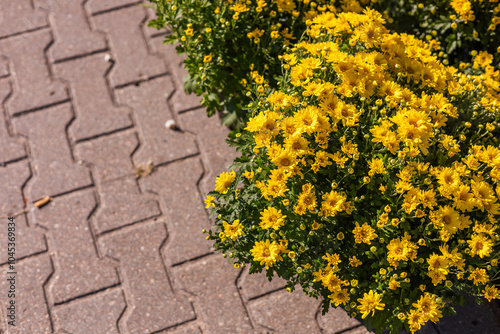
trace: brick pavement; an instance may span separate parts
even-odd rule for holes
[[[207,118],[198,97],[185,95],[182,89],[182,78],[185,72],[173,46],[162,45],[165,30],[159,32],[144,25],[155,13],[132,0],[0,0],[0,185],[0,215],[6,223],[6,216],[17,213],[17,327],[8,326],[6,321],[7,281],[0,279],[0,333],[278,333],[367,333],[366,329],[339,308],[321,317],[319,301],[307,298],[299,291],[289,294],[284,289],[284,282],[278,279],[270,283],[263,275],[249,275],[246,269],[236,270],[212,250],[200,232],[211,225],[202,200],[213,186],[215,178],[236,155],[224,142],[227,131],[216,118]],[[454,321],[444,320],[438,329],[428,325],[422,333],[468,333],[476,329],[484,333],[499,332],[488,309],[484,307],[464,310],[459,329]],[[0,269],[3,278],[7,270],[5,249],[6,229],[0,229]],[[47,206],[36,208],[34,202],[46,196],[54,198]],[[153,167],[152,173],[138,177],[135,171],[148,165]],[[163,124],[168,120],[175,120],[179,130],[167,129]]]

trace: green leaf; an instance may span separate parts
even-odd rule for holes
[[[183,78],[184,89],[187,94],[192,94],[194,91],[196,87],[196,86],[188,73]]]
[[[226,126],[230,126],[231,125],[237,120],[237,116],[236,112],[232,112],[232,113],[227,114],[223,116],[222,120],[222,124]]]

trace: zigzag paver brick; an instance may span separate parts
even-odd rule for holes
[[[247,303],[249,311],[254,321],[260,325],[273,330],[279,333],[322,333],[315,319],[315,315],[318,308],[319,302],[312,298],[305,296],[300,288],[292,293],[282,290],[251,301]]]
[[[202,323],[202,330],[206,333],[253,333],[253,328],[246,310],[235,283],[239,273],[233,266],[219,256],[210,256],[172,268],[174,286],[184,290],[193,295],[192,299],[197,317]]]
[[[19,138],[15,138],[10,136],[8,132],[6,120],[2,112],[2,108],[0,108],[0,143],[2,143],[0,146],[0,163],[5,163],[11,161],[20,159],[27,156],[23,144]],[[2,79],[0,82],[0,105],[8,97],[11,92],[11,88],[10,83],[8,79]]]
[[[93,172],[93,176],[96,180],[99,183],[115,179],[127,175],[131,175],[134,170],[131,157],[132,152],[138,147],[139,143],[136,133],[129,131],[125,131],[106,136],[97,138],[93,140],[80,143],[76,145],[74,149],[76,157],[81,160],[90,164]]]
[[[30,183],[27,189],[27,196],[30,200],[34,201],[46,196],[51,196],[60,194],[91,185],[92,183],[88,169],[83,166],[79,165],[72,160],[71,151],[66,136],[65,128],[73,116],[69,104],[63,104],[41,111],[27,114],[12,120],[16,132],[28,138],[31,156],[34,179]]]
[[[127,107],[119,106],[115,106],[111,95],[108,89],[107,81],[105,77],[107,72],[111,66],[111,63],[107,62],[103,54],[98,54],[54,65],[56,76],[66,79],[71,89],[72,98],[76,115],[76,118],[69,128],[69,133],[71,138],[76,141],[89,138],[103,134],[130,127],[134,124],[129,115],[131,110]]]
[[[346,311],[345,311],[339,307],[334,309],[333,305],[330,305],[329,312],[324,315],[321,314],[321,308],[319,311],[316,319],[322,331],[322,334],[335,334],[360,325],[360,322],[354,318],[350,318]],[[364,332],[359,332],[364,334],[369,333],[363,326]]]
[[[183,77],[187,75],[188,72],[184,69],[182,58],[176,54],[175,45],[168,44],[168,45],[163,44],[164,36],[159,36],[157,37],[148,39],[150,47],[153,52],[161,55],[168,63],[170,72],[174,78],[175,90],[174,94],[170,97],[169,101],[175,113],[179,113],[188,110],[190,110],[201,107],[201,98],[193,94],[185,94]]]
[[[170,77],[160,77],[153,80],[141,83],[139,86],[132,85],[116,91],[117,101],[133,108],[136,122],[139,132],[141,140],[141,145],[133,157],[136,164],[143,164],[149,161],[156,165],[164,163],[197,153],[198,153],[198,148],[192,135],[169,129],[164,126],[166,121],[173,118],[168,106],[166,97],[173,91],[173,89]]]
[[[10,115],[68,100],[68,95],[65,86],[60,82],[53,80],[51,77],[49,68],[45,58],[45,49],[52,41],[52,37],[51,32],[47,29],[41,30],[15,36],[0,40],[0,49],[3,55],[9,58],[11,65],[11,74],[14,78],[14,92],[12,97],[8,100],[7,109]]]
[[[159,216],[161,212],[157,201],[146,194],[141,194],[135,176],[129,176],[109,181],[103,183],[98,187],[101,205],[96,214],[96,233],[99,234],[117,228],[132,224],[132,223],[145,220],[154,217]]]
[[[8,74],[10,73],[8,63],[6,59],[2,59],[4,58],[0,55],[0,78],[3,78],[10,75]],[[0,100],[0,101],[0,102],[4,100]]]
[[[89,9],[92,14],[98,13],[111,10],[115,8],[119,8],[119,7],[131,4],[137,3],[141,0],[89,0],[87,4],[87,5]]]
[[[278,289],[285,287],[286,281],[276,276],[275,276],[270,283],[264,272],[260,273],[249,274],[247,267],[241,275],[238,280],[237,284],[245,301],[249,300]]]
[[[210,224],[197,188],[197,183],[203,173],[203,169],[198,158],[191,158],[175,162],[171,164],[157,168],[154,173],[140,180],[142,188],[160,195],[162,211],[168,218],[167,223],[169,234],[169,239],[163,251],[167,265],[176,264],[211,252],[210,243],[206,241],[204,235],[200,232],[204,228],[208,228]]]
[[[199,326],[197,325],[192,325],[190,324],[186,326],[184,325],[175,328],[174,330],[170,330],[168,329],[164,331],[159,332],[158,334],[203,334]]]
[[[99,243],[103,253],[119,261],[120,270],[127,301],[127,309],[120,322],[120,328],[127,333],[149,333],[164,329],[194,319],[195,315],[188,301],[178,296],[172,289],[160,255],[160,249],[167,236],[166,228],[161,222],[153,222],[121,230],[101,237]]]
[[[143,35],[141,21],[145,20],[147,16],[145,9],[141,6],[133,6],[93,17],[93,21],[97,28],[105,32],[109,39],[109,44],[115,58],[116,63],[110,74],[110,81],[113,87],[119,86],[147,78],[167,72],[166,67],[161,58],[149,54],[147,44]],[[122,37],[127,35],[127,39]],[[131,24],[133,22],[138,24]]]
[[[114,288],[107,291],[85,298],[79,299],[64,305],[56,306],[52,311],[56,331],[63,331],[74,334],[104,333],[109,334],[120,334],[117,325],[117,321],[124,310],[126,306],[125,298],[122,290],[118,288]]]
[[[148,26],[148,22],[157,18],[156,12],[154,8],[149,6],[146,8],[148,15],[148,19],[144,26],[145,33],[149,38],[154,37],[161,35],[165,35],[169,33],[170,30],[169,27],[165,27],[159,30]]]
[[[0,183],[2,186],[2,190],[0,193],[0,215],[5,216],[10,216],[24,209],[24,200],[22,195],[21,188],[31,174],[28,163],[26,160],[10,164],[5,167],[0,167]],[[42,231],[36,228],[27,226],[25,214],[15,217],[16,229],[16,258],[19,259],[33,254],[42,252],[47,249],[45,239]],[[0,240],[7,241],[7,229],[3,227],[0,231]],[[0,263],[7,263],[7,252],[0,252]]]
[[[49,55],[52,60],[56,60],[65,59],[76,56],[107,49],[106,41],[102,35],[91,30],[87,20],[85,11],[82,5],[85,1],[79,0],[66,1],[56,0],[35,0],[36,6],[49,12],[50,14],[52,30],[54,33],[54,43],[49,50]]]
[[[41,255],[25,259],[16,263],[15,268],[17,272],[15,288],[16,290],[16,326],[14,327],[6,324],[6,313],[8,304],[7,293],[0,294],[0,299],[2,307],[2,316],[0,329],[3,329],[6,334],[22,333],[39,334],[44,334],[52,332],[50,319],[47,306],[44,295],[44,284],[53,271],[52,265],[49,255],[45,253]],[[4,275],[0,281],[0,290],[7,292],[11,286]],[[7,267],[0,267],[2,273],[8,272]]]
[[[184,130],[194,133],[197,139],[206,172],[203,179],[200,184],[203,197],[210,191],[214,189],[215,181],[220,172],[226,171],[227,166],[231,164],[235,157],[239,156],[235,149],[226,144],[225,140],[229,131],[226,127],[222,126],[218,116],[208,117],[204,109],[192,111],[179,115],[179,122]]]
[[[72,299],[116,285],[119,281],[114,263],[108,259],[99,259],[88,222],[88,217],[96,205],[95,196],[91,190],[84,190],[60,197],[55,199],[40,210],[36,210],[33,214],[36,223],[48,229],[47,236],[50,250],[54,257],[55,274],[50,278],[48,289],[55,305]]]
[[[46,18],[43,12],[35,9],[33,7],[30,0],[18,0],[14,1],[10,0],[0,0],[0,37],[7,36],[43,27],[48,25]]]

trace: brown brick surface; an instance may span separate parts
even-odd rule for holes
[[[140,0],[89,0],[87,4],[88,7],[91,13],[95,14],[100,12],[107,11],[124,6],[140,2]]]
[[[71,125],[69,129],[70,137],[74,140],[80,140],[111,132],[129,127],[133,125],[129,115],[130,109],[122,106],[118,107],[114,104],[107,85],[106,74],[112,64],[106,61],[103,53],[94,55],[58,64],[54,66],[56,75],[66,80],[71,88],[71,93],[76,115],[76,119]]]
[[[2,191],[0,191],[0,213],[3,215],[11,215],[24,209],[24,201],[21,190],[24,184],[30,176],[30,169],[27,161],[20,161],[15,163],[9,164],[0,168],[0,183],[2,186]]]
[[[0,295],[0,299],[2,307],[0,324],[0,329],[4,330],[6,334],[22,333],[39,334],[52,333],[51,323],[44,294],[44,285],[48,278],[52,274],[53,270],[50,258],[48,254],[44,254],[37,256],[28,258],[15,264],[15,270],[17,271],[15,288],[16,292],[15,300],[16,306],[16,327],[8,326],[6,322],[6,318],[7,304],[9,300],[7,295],[10,285],[6,278],[7,266],[0,267],[2,274],[2,278],[0,281],[0,288],[2,292]]]
[[[3,59],[0,55],[0,78],[2,78],[8,76],[10,72],[9,69],[8,63],[6,59]]]
[[[233,162],[234,158],[240,155],[236,150],[225,143],[228,132],[228,128],[221,125],[220,120],[217,116],[207,117],[205,109],[200,109],[179,115],[179,121],[182,128],[196,135],[197,142],[200,147],[201,157],[202,157],[206,173],[200,183],[200,189],[204,198],[209,191],[214,189],[216,177],[222,172],[226,171],[227,166]]]
[[[292,293],[282,290],[248,302],[248,308],[254,321],[265,328],[268,328],[279,333],[322,333],[315,319],[315,315],[318,309],[319,301],[304,295],[301,289],[298,289]]]
[[[145,25],[144,24],[144,29],[146,36],[151,37],[155,37],[161,35],[165,36],[164,35],[168,34],[170,30],[169,27],[165,27],[159,30],[155,28],[149,27],[147,23],[151,20],[156,19],[157,17],[155,9],[149,6],[146,8],[148,16],[148,19]]]
[[[10,216],[24,209],[24,200],[21,188],[31,175],[30,169],[27,161],[23,160],[15,163],[10,164],[5,167],[0,167],[0,185],[2,185],[2,189],[0,192],[0,216]],[[47,249],[45,239],[42,231],[36,228],[27,226],[25,214],[15,217],[16,229],[16,258],[19,259],[33,254],[42,252]],[[0,239],[3,245],[7,238],[7,228],[0,228]],[[8,256],[6,250],[0,253],[0,264],[6,263]]]
[[[22,158],[26,156],[24,146],[20,138],[15,138],[10,135],[7,128],[7,123],[3,113],[2,112],[2,108],[0,107],[0,163],[4,163]],[[11,87],[9,79],[0,79],[0,104],[1,106],[1,102],[6,100],[11,92]]]
[[[80,143],[75,146],[75,157],[91,165],[93,176],[96,180],[99,183],[115,179],[124,176],[133,174],[134,170],[132,163],[131,155],[138,146],[139,142],[136,133],[129,131],[125,131],[102,137],[93,140]]]
[[[159,332],[158,334],[203,334],[199,326],[200,325],[192,324],[192,322],[189,322],[189,323],[185,325],[181,325],[172,329],[168,329],[164,331]]]
[[[157,201],[147,195],[141,193],[134,175],[125,177],[109,181],[102,183],[99,187],[100,200],[101,204],[96,215],[96,233],[100,233],[124,226],[153,217],[160,215],[160,211]]]
[[[86,1],[80,0],[65,1],[57,0],[35,0],[36,6],[49,12],[52,30],[54,33],[54,43],[50,48],[49,55],[52,60],[57,60],[64,59],[101,50],[105,50],[107,47],[104,36],[96,32],[91,31],[88,23],[83,5]]]
[[[157,221],[125,229],[109,235],[101,237],[99,243],[106,255],[119,260],[121,276],[123,281],[128,307],[123,317],[120,321],[120,328],[127,333],[150,333],[160,330],[194,319],[195,315],[190,304],[185,300],[181,298],[172,290],[160,253],[161,247],[167,237],[165,225]]]
[[[55,307],[53,311],[54,321],[54,326],[57,331],[64,331],[68,333],[77,334],[102,333],[111,334],[120,334],[117,325],[118,319],[126,307],[125,298],[122,290],[118,288],[113,288],[101,293],[84,298],[62,305]]]
[[[69,104],[63,104],[38,112],[32,113],[13,119],[14,129],[20,134],[27,137],[30,149],[32,159],[33,181],[31,181],[26,194],[30,201],[35,201],[46,196],[53,196],[91,185],[92,183],[88,169],[83,166],[78,164],[73,161],[69,145],[66,136],[65,129],[67,125],[73,117]]]
[[[110,81],[113,86],[119,86],[154,76],[166,72],[166,66],[160,58],[149,54],[146,42],[143,35],[141,22],[145,21],[147,15],[145,9],[141,6],[134,6],[122,9],[94,17],[93,20],[97,28],[103,31],[107,34],[114,58],[116,63],[110,74]],[[127,35],[127,39],[122,37]]]
[[[251,323],[245,307],[239,294],[235,282],[239,274],[239,270],[234,269],[232,265],[227,263],[227,261],[219,256],[213,255],[191,262],[176,267],[172,269],[174,282],[174,286],[181,288],[191,294],[197,316],[202,322],[202,331],[205,333],[253,333],[253,327]]]
[[[46,26],[47,26],[47,21],[43,12],[39,10],[35,10],[32,5],[30,0],[18,0],[14,1],[10,0],[0,0],[0,6],[1,10],[0,15],[0,37],[12,35]]]
[[[108,259],[99,260],[87,218],[97,204],[92,190],[87,190],[56,198],[44,207],[33,214],[36,223],[48,229],[47,236],[50,250],[54,255],[55,272],[47,286],[55,304],[61,303],[77,297],[101,290],[119,283],[115,265]]]
[[[167,45],[163,44],[164,36],[157,36],[159,37],[152,38],[148,40],[152,51],[161,55],[168,63],[169,70],[172,74],[175,86],[175,92],[170,97],[169,101],[175,113],[179,113],[188,110],[192,110],[201,106],[201,98],[193,94],[187,95],[184,90],[184,86],[183,77],[187,75],[188,72],[184,69],[183,62],[180,57],[176,53],[175,46],[170,44]]]
[[[205,240],[205,236],[201,233],[201,229],[211,227],[201,198],[197,191],[197,183],[204,172],[198,158],[190,158],[160,167],[151,175],[140,180],[141,185],[147,190],[160,195],[163,212],[167,217],[169,238],[163,253],[168,264],[175,264],[206,254],[210,252],[210,243]]]
[[[30,110],[67,100],[68,96],[65,86],[60,81],[55,81],[51,78],[50,71],[45,58],[45,48],[48,47],[52,40],[51,32],[47,29],[41,30],[7,38],[0,41],[0,49],[3,55],[9,58],[12,65],[11,70],[11,74],[14,78],[14,92],[7,104],[9,114],[15,114],[23,111]]]
[[[349,317],[346,311],[339,307],[335,308],[331,305],[328,313],[324,315],[321,314],[321,307],[319,310],[316,318],[319,325],[322,330],[322,334],[333,334],[361,325],[359,321],[353,318]],[[364,333],[367,333],[366,328]]]
[[[197,153],[198,149],[195,143],[192,135],[180,131],[176,131],[166,128],[165,124],[167,120],[173,119],[173,116],[167,104],[167,98],[173,90],[170,77],[160,77],[156,79],[142,83],[138,86],[133,85],[117,91],[116,94],[118,102],[132,107],[134,111],[136,123],[139,130],[141,141],[141,145],[133,157],[136,165],[152,162],[155,165],[164,163]]]
[[[242,274],[239,278],[237,284],[245,301],[248,301],[249,299],[253,299],[268,293],[285,287],[286,281],[276,276],[275,276],[270,283],[264,272],[260,273],[255,273],[250,275],[246,267]]]

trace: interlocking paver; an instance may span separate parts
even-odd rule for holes
[[[116,94],[118,102],[129,106],[134,109],[135,119],[139,130],[141,141],[141,145],[133,157],[136,164],[143,164],[149,161],[156,165],[167,162],[197,153],[198,149],[191,134],[183,133],[179,131],[174,131],[165,127],[165,121],[173,118],[167,104],[167,97],[173,90],[170,77],[160,77],[153,80],[141,83],[139,86],[132,85],[116,91]]]
[[[0,191],[0,211],[1,215],[12,215],[17,212],[21,211],[24,207],[24,201],[22,195],[21,188],[30,176],[29,166],[27,161],[20,161],[15,163],[9,164],[0,168],[0,183],[2,186],[2,191]],[[4,256],[1,253],[0,256]]]
[[[210,191],[214,189],[215,182],[216,178],[221,172],[226,171],[227,166],[231,164],[235,157],[239,156],[235,149],[224,142],[229,132],[227,128],[221,125],[219,117],[216,115],[212,117],[208,117],[205,110],[201,109],[192,111],[179,115],[179,121],[183,129],[196,134],[197,142],[200,147],[201,156],[203,160],[206,173],[200,183],[200,188],[204,197]]]
[[[246,310],[237,288],[235,284],[239,271],[233,268],[233,266],[219,256],[213,255],[172,268],[174,286],[185,290],[193,295],[194,306],[197,316],[203,323],[202,330],[206,333],[252,333],[253,328]]]
[[[203,334],[199,326],[197,325],[191,325],[190,323],[186,326],[187,325],[182,325],[173,329],[162,331],[157,334]]]
[[[48,290],[55,304],[59,304],[68,300],[113,286],[119,283],[115,265],[108,259],[99,259],[96,250],[91,231],[89,227],[88,217],[97,204],[92,190],[85,190],[57,198],[41,209],[33,213],[35,222],[49,230],[46,234],[51,252],[54,256],[55,273],[51,278],[48,286]]]
[[[157,201],[146,194],[141,194],[134,175],[101,183],[98,189],[99,191],[101,205],[96,214],[96,233],[101,233],[153,217],[160,215],[160,211]]]
[[[242,296],[246,302],[250,299],[253,299],[262,295],[281,288],[285,288],[286,281],[276,276],[276,274],[270,283],[267,277],[266,278],[265,272],[260,273],[256,273],[249,275],[247,267],[241,275],[238,280],[237,284],[241,291]]]
[[[12,120],[16,132],[27,137],[31,153],[31,157],[33,162],[33,167],[34,180],[30,182],[27,190],[27,194],[30,201],[34,201],[46,196],[51,196],[60,194],[91,185],[92,183],[88,169],[74,162],[72,158],[70,148],[66,136],[65,128],[73,116],[69,104],[62,104],[38,112],[34,112]]]
[[[64,59],[101,50],[105,50],[107,46],[104,38],[101,34],[91,31],[82,5],[86,2],[81,0],[64,1],[58,0],[35,0],[36,6],[50,12],[52,30],[54,33],[54,43],[49,50],[49,55],[52,60],[57,60]]]
[[[197,191],[197,183],[204,172],[198,158],[190,158],[157,168],[153,174],[140,180],[141,185],[147,190],[160,195],[160,202],[163,208],[162,212],[167,216],[169,238],[164,251],[166,261],[169,265],[178,263],[206,254],[210,252],[210,243],[205,240],[201,230],[210,226],[201,198]]]
[[[285,290],[279,291],[251,301],[247,304],[253,320],[258,324],[275,331],[279,333],[322,333],[315,320],[315,315],[318,309],[319,302],[312,298],[305,296],[299,287],[295,292],[290,293]]]
[[[187,75],[187,71],[184,69],[183,62],[180,57],[176,53],[175,46],[170,44],[167,45],[163,44],[164,38],[162,35],[154,38],[148,39],[149,44],[152,51],[161,55],[168,63],[170,73],[173,75],[176,90],[171,96],[169,101],[175,113],[177,113],[201,107],[201,98],[193,94],[188,95],[184,91],[184,86],[183,77]]]
[[[140,2],[140,0],[89,0],[87,4],[88,7],[91,13],[93,14],[114,9],[115,8],[119,8],[119,7]]]
[[[160,254],[160,249],[167,236],[166,227],[159,221],[129,228],[101,237],[98,242],[105,254],[119,260],[120,270],[128,306],[123,317],[120,321],[120,328],[127,333],[150,333],[160,330],[194,319],[195,315],[188,301],[178,296],[171,288]]]
[[[166,67],[161,58],[152,55],[148,53],[148,48],[142,30],[142,21],[145,21],[147,15],[144,7],[140,6],[134,6],[122,9],[97,16],[92,19],[97,28],[105,32],[109,39],[110,47],[113,53],[116,63],[110,74],[110,81],[113,86],[119,86],[154,76],[159,74],[166,73]],[[124,34],[128,38],[123,38]]]
[[[7,109],[10,115],[68,100],[68,95],[65,87],[61,82],[53,80],[51,77],[49,68],[45,58],[45,48],[51,43],[52,39],[51,32],[47,29],[43,29],[36,31],[19,35],[0,40],[0,48],[2,55],[8,57],[12,65],[11,72],[15,79],[14,82],[13,96],[8,100]]]
[[[0,163],[5,163],[11,161],[20,159],[26,156],[26,153],[22,141],[18,138],[11,137],[8,132],[6,120],[2,112],[2,108],[0,106],[0,143],[2,143],[0,146]],[[11,92],[11,87],[9,79],[0,79],[0,105],[8,97]],[[1,74],[1,68],[0,71]]]
[[[55,307],[52,312],[54,319],[54,326],[57,331],[64,331],[74,334],[86,334],[93,333],[120,334],[117,326],[117,322],[120,316],[126,307],[125,298],[122,290],[118,288],[114,288],[109,290],[86,298],[78,299],[69,303]]]
[[[150,27],[146,24],[145,23],[144,28],[146,36],[150,37],[154,37],[162,35],[164,36],[170,32],[170,31],[169,27],[165,27],[159,30],[155,28]],[[148,18],[147,22],[148,22],[157,18],[156,12],[154,8],[150,6],[147,6],[146,9],[148,14]]]
[[[2,58],[2,56],[0,56],[0,78],[2,78],[8,76],[10,72],[8,66],[8,62],[7,60]],[[3,101],[2,99],[1,101]]]
[[[118,178],[127,175],[131,175],[134,171],[132,163],[131,155],[137,147],[139,143],[136,133],[129,131],[125,131],[102,137],[93,140],[80,143],[75,146],[75,157],[91,164],[93,172],[93,177],[99,182],[103,182]]]
[[[339,332],[344,331],[349,329],[360,325],[360,322],[354,318],[350,318],[346,311],[339,307],[335,308],[331,305],[328,313],[324,315],[321,314],[321,308],[318,312],[317,319],[318,324],[322,330],[322,334],[335,334]],[[369,332],[363,327],[362,328],[365,330],[364,334]],[[299,291],[300,294],[300,288]]]
[[[54,65],[56,76],[60,77],[68,81],[71,90],[72,98],[76,115],[76,118],[69,128],[70,137],[76,141],[89,138],[129,127],[133,125],[132,121],[129,115],[130,111],[129,108],[121,106],[115,106],[107,86],[106,73],[112,65],[106,61],[104,54],[98,54]]]
[[[15,301],[17,306],[16,309],[16,327],[8,326],[5,322],[7,316],[2,316],[0,323],[0,329],[4,329],[6,334],[23,333],[44,334],[52,332],[50,319],[44,295],[43,286],[53,271],[50,256],[46,253],[38,256],[27,258],[16,263],[15,268],[17,272],[15,285],[16,295]],[[0,299],[2,307],[2,315],[6,313],[8,304],[7,293],[10,287],[10,283],[4,273],[0,282],[0,290],[5,293],[0,294]],[[0,267],[0,272],[5,273],[8,271],[6,267]]]
[[[43,12],[39,10],[35,10],[32,5],[30,0],[18,0],[14,1],[10,0],[0,0],[0,6],[1,10],[0,15],[0,37],[7,36],[43,27],[48,25],[46,18]]]
[[[28,163],[26,160],[10,164],[5,167],[0,167],[0,183],[2,186],[2,190],[0,193],[0,216],[10,216],[23,210],[24,206],[24,199],[21,190],[21,188],[31,175]],[[19,259],[37,253],[43,252],[47,249],[43,231],[33,227],[28,227],[25,215],[20,215],[15,217],[16,229],[16,258]],[[3,227],[0,231],[0,240],[7,240],[7,229]],[[7,263],[7,252],[0,252],[0,263]]]

